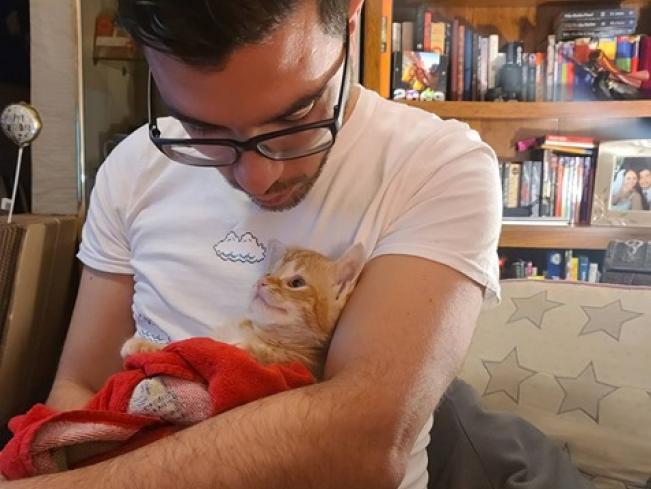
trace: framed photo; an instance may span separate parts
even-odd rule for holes
[[[647,227],[651,227],[651,139],[636,139],[604,142],[600,144],[596,172],[591,221],[593,225]]]

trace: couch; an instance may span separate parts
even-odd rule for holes
[[[50,216],[16,215],[13,224],[0,223],[0,352],[0,428],[13,416],[28,409],[33,403],[44,400],[50,388],[67,329],[76,285],[76,267],[74,257],[78,238],[79,220],[73,216]]]
[[[515,414],[527,420],[562,447],[575,465],[598,489],[628,489],[649,487],[651,476],[651,288],[562,281],[506,280],[502,282],[502,301],[499,306],[482,312],[469,352],[459,377],[474,387],[484,408]]]

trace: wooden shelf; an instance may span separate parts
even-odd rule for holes
[[[546,226],[524,225],[503,225],[499,247],[522,248],[605,250],[609,242],[616,239],[625,240],[630,239],[651,240],[651,228],[613,227],[587,226]]]
[[[401,103],[421,108],[435,114],[442,118],[496,120],[567,119],[588,119],[593,118],[597,115],[601,118],[632,118],[651,117],[651,100],[636,100],[630,101],[563,102],[435,102],[413,101],[401,101]]]

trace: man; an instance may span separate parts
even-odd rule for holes
[[[639,175],[639,182],[642,192],[643,197],[646,199],[646,205],[645,209],[651,208],[651,168],[644,167],[640,170]]]
[[[143,47],[153,76],[151,121],[115,149],[98,174],[79,256],[85,266],[70,330],[49,404],[60,409],[81,406],[121,364],[118,352],[123,341],[134,333],[163,343],[191,336],[229,335],[218,327],[226,318],[243,315],[251,286],[264,271],[265,246],[272,238],[334,256],[355,242],[364,244],[369,260],[334,333],[327,360],[324,382],[244,405],[119,458],[71,472],[24,481],[28,487],[90,487],[367,488],[426,488],[426,451],[434,408],[461,365],[483,300],[494,300],[498,292],[497,245],[501,205],[496,155],[465,125],[387,101],[358,86],[348,86],[348,41],[359,27],[356,18],[364,0],[240,0],[234,1],[119,0],[122,23]],[[160,117],[159,95],[174,118]]]

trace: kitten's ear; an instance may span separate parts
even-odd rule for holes
[[[271,270],[274,265],[286,254],[287,250],[287,246],[279,240],[275,239],[270,239],[267,245],[266,251],[267,269]]]
[[[347,297],[351,292],[362,269],[365,262],[365,251],[362,243],[356,243],[341,256],[335,263],[336,270],[335,275],[337,291],[337,300],[342,296]]]

